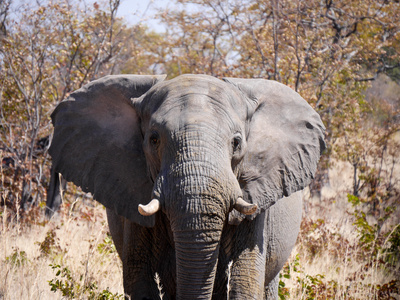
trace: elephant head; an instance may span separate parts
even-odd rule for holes
[[[325,146],[323,139],[324,127],[317,113],[296,93],[289,88],[277,82],[260,79],[244,79],[226,78],[222,80],[203,75],[183,75],[171,80],[164,80],[163,76],[118,75],[105,77],[89,84],[73,93],[56,108],[51,117],[55,128],[50,153],[53,159],[54,170],[86,191],[92,193],[95,199],[118,214],[138,224],[149,227],[154,226],[156,214],[164,214],[170,223],[175,244],[178,298],[211,298],[218,255],[221,233],[227,224],[238,224],[245,218],[252,219],[283,197],[302,189],[309,184],[316,170],[318,159]]]

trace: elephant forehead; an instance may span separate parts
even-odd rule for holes
[[[236,113],[228,104],[203,94],[191,93],[192,94],[181,95],[181,98],[172,98],[165,101],[160,105],[158,110],[153,114],[152,119],[157,123],[166,125],[170,130],[181,128],[190,125],[195,125],[204,127],[204,129],[217,130],[223,131],[224,128],[232,130],[236,123],[241,123],[238,119]]]
[[[186,93],[188,94],[183,94],[176,98],[170,98],[164,103],[172,108],[177,107],[179,108],[180,112],[184,113],[205,114],[212,115],[218,113],[218,107],[221,102],[208,95],[203,94],[199,93]]]
[[[164,124],[170,129],[180,128],[186,124],[201,123],[208,123],[212,122],[217,125],[232,127],[237,127],[240,125],[233,125],[240,123],[246,119],[246,106],[242,97],[231,86],[220,80],[209,76],[199,75],[188,75],[186,76],[180,76],[176,78],[159,84],[144,98],[142,110],[155,124]]]
[[[177,101],[180,105],[183,102],[191,102],[191,104],[195,104],[202,105],[213,100],[222,104],[230,106],[235,105],[242,100],[234,90],[224,82],[211,76],[201,75],[183,75],[171,80],[160,83],[149,93],[148,101],[146,101],[148,105],[157,107],[165,103],[171,104]]]

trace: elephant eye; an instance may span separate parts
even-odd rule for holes
[[[241,137],[239,136],[235,136],[232,141],[233,150],[235,151],[239,149],[240,149],[241,141]]]
[[[150,136],[149,141],[151,145],[156,146],[158,145],[159,141],[159,136],[157,132],[153,132]]]

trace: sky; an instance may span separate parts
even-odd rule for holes
[[[170,8],[174,5],[174,1],[162,0],[122,0],[119,8],[117,14],[119,17],[123,17],[130,24],[135,24],[139,22],[143,22],[147,24],[151,29],[158,31],[164,31],[165,27],[151,17],[155,13],[157,8],[165,9]]]
[[[165,26],[162,25],[157,21],[150,17],[155,14],[157,8],[165,9],[173,7],[175,4],[175,0],[121,0],[121,2],[117,13],[118,17],[123,17],[130,24],[136,24],[139,22],[145,22],[150,28],[155,30],[161,32],[165,30]],[[23,4],[32,4],[36,2],[29,0],[14,0],[13,4],[16,9]],[[86,0],[87,4],[98,2],[99,4],[105,0]],[[63,2],[60,0],[53,0],[53,2]],[[50,1],[52,0],[42,0],[38,2]]]

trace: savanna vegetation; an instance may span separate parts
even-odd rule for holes
[[[400,2],[395,0],[258,0],[179,0],[168,10],[160,10],[152,17],[161,21],[166,30],[159,32],[149,29],[145,21],[133,25],[117,16],[120,0],[97,1],[79,0],[39,1],[29,5],[22,5],[17,0],[0,0],[0,154],[1,158],[0,215],[0,299],[123,299],[121,266],[108,232],[104,209],[70,183],[64,194],[64,204],[59,213],[49,221],[44,216],[46,193],[49,184],[51,160],[47,151],[52,129],[50,115],[55,106],[70,93],[90,81],[108,74],[128,73],[145,74],[168,74],[169,79],[184,73],[199,73],[222,77],[256,77],[276,80],[290,86],[304,97],[320,114],[326,127],[327,150],[320,161],[318,174],[305,196],[302,229],[292,256],[281,273],[280,299],[400,299]],[[158,282],[161,296],[163,282]]]

